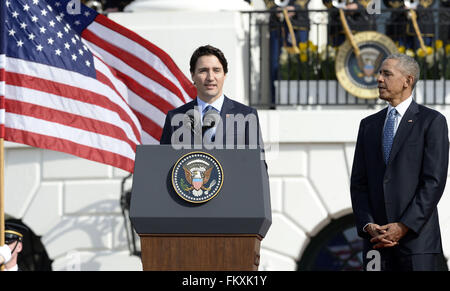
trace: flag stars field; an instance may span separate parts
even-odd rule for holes
[[[76,36],[78,37],[72,29],[70,24],[63,21],[65,14],[62,12],[56,12],[50,5],[46,5],[45,0],[42,4],[39,0],[35,0],[20,4],[9,1],[5,2],[11,16],[17,22],[8,22],[7,25],[11,27],[8,31],[7,35],[14,38],[17,48],[24,49],[23,53],[27,54],[27,47],[33,47],[34,51],[41,52],[48,50],[52,45],[57,47],[53,49],[54,56],[63,57],[67,52],[67,58],[73,62],[77,61],[80,57],[74,57],[80,50],[84,48],[81,43],[77,44]],[[87,55],[84,59],[85,66],[89,68],[92,61],[92,55]],[[24,35],[17,32],[17,29],[24,31]],[[65,24],[58,28],[57,23]],[[27,45],[27,41],[32,42],[32,45]],[[58,6],[55,2],[56,7],[62,6],[60,2]],[[43,36],[44,34],[48,34],[44,40]],[[79,56],[83,59],[83,53]],[[23,11],[21,15],[18,11]],[[77,23],[81,23],[79,20]],[[48,37],[50,35],[53,37]]]

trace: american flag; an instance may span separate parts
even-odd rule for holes
[[[95,161],[107,164],[133,172],[136,145],[158,143],[167,112],[191,100],[196,96],[195,88],[166,53],[148,41],[82,4],[79,12],[73,0],[0,0],[1,13],[0,18],[0,123],[2,127],[1,135],[6,140],[42,148],[64,152]]]

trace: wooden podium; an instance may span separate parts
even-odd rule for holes
[[[131,198],[130,219],[141,240],[141,257],[144,271],[182,270],[187,271],[258,271],[260,256],[260,245],[271,224],[271,214],[268,178],[265,164],[260,159],[260,150],[201,150],[214,156],[223,167],[223,185],[218,195],[209,201],[199,205],[194,205],[180,198],[173,189],[171,179],[172,168],[181,156],[195,150],[175,150],[170,146],[146,145],[137,147],[136,159]]]
[[[259,254],[261,238],[256,235],[202,235],[198,234],[146,235],[141,235],[141,245],[143,269],[151,271],[172,271],[176,270],[189,271],[254,271],[258,270],[260,254]]]

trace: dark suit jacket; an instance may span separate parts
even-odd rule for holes
[[[382,225],[395,222],[403,222],[409,229],[408,233],[399,241],[399,249],[403,254],[442,253],[440,229],[438,218],[437,205],[443,193],[447,178],[449,146],[447,122],[444,116],[438,112],[418,104],[413,101],[402,118],[397,130],[392,147],[390,156],[387,166],[384,162],[382,148],[382,136],[387,108],[362,120],[360,126],[356,145],[351,178],[351,198],[359,235],[364,238],[369,239],[369,235],[363,231],[363,227],[370,222]]]
[[[263,146],[258,115],[255,109],[228,98],[225,96],[220,114],[221,118],[221,123],[217,126],[223,126],[223,144],[226,145],[227,139],[226,140],[227,131],[233,130],[234,145],[242,145],[239,138],[240,138],[239,134],[244,135],[244,141],[243,145],[247,146],[251,145],[263,147]],[[160,141],[160,144],[171,144],[172,135],[181,125],[172,126],[171,123],[172,119],[175,114],[185,114],[190,110],[197,106],[197,99],[194,100],[168,112],[166,116],[165,123]],[[241,133],[238,132],[236,123],[232,128],[225,129],[226,116],[230,114],[234,116],[238,114],[241,114],[245,117],[252,114],[256,117],[257,124],[256,128],[251,128],[247,122],[245,125],[245,131]],[[194,141],[193,134],[191,131],[191,145]],[[253,144],[254,138],[256,134],[256,144]],[[249,131],[256,129],[257,133]]]

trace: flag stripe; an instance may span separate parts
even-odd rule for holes
[[[140,121],[142,129],[156,140],[159,140],[161,136],[166,113],[174,107],[163,99],[159,98],[150,91],[136,83],[135,81],[118,71],[115,71],[115,74],[122,79],[127,80],[130,90],[128,93],[129,97],[129,105],[131,106],[132,110]],[[109,86],[114,90],[115,89],[109,78],[107,78],[97,71],[97,77],[100,81]],[[161,114],[161,111],[157,110],[162,108],[160,107],[164,107],[165,114]],[[134,91],[140,91],[141,94],[134,94]],[[153,119],[147,118],[152,115]],[[139,96],[148,96],[143,98]],[[144,111],[144,114],[140,113]]]
[[[54,82],[26,75],[14,73],[7,73],[7,81],[8,85],[31,89],[71,99],[85,103],[84,109],[87,104],[98,106],[109,110],[111,115],[117,114],[123,122],[127,124],[127,127],[131,127],[132,131],[139,134],[138,129],[135,127],[128,114],[125,113],[121,107],[114,103],[110,102],[110,100],[102,95],[75,87]],[[10,95],[17,97],[14,91]],[[133,139],[138,142],[137,137],[134,135]],[[83,110],[77,110],[80,114]],[[94,108],[93,111],[99,114]]]
[[[7,57],[3,54],[0,54],[0,138],[3,139],[5,135],[4,133],[5,113],[5,98],[4,100],[5,94],[5,88],[6,84],[5,79],[6,72],[4,68],[5,62],[5,57]],[[3,37],[4,36],[0,35],[0,38],[3,42]]]
[[[112,67],[117,71],[115,72],[120,72],[125,75],[132,76],[132,78],[142,86],[153,92],[155,94],[160,98],[164,99],[168,102],[174,107],[177,107],[183,104],[179,97],[174,94],[169,90],[153,80],[146,75],[141,73],[137,70],[113,55],[92,43],[88,42],[88,44],[94,52],[95,51],[100,56]]]
[[[126,97],[127,97],[128,89],[126,85],[118,78],[116,71],[103,61],[100,56],[94,55],[94,63],[96,67],[96,74],[97,80],[103,83],[108,86],[116,92],[125,103],[127,102]]]
[[[165,115],[169,111],[175,108],[174,106],[158,96],[151,91],[146,88],[142,86],[130,77],[124,74],[119,71],[116,71],[117,75],[122,79],[126,81],[132,89],[129,89],[138,96],[141,96],[141,98],[161,111]]]
[[[165,120],[165,114],[162,112],[156,107],[151,103],[149,103],[138,95],[137,96],[134,92],[130,91],[129,93],[130,99],[129,105],[133,110],[133,112],[139,112],[143,114],[148,117],[152,117],[152,120],[162,128],[163,128]],[[143,130],[145,130],[145,127],[143,127]]]
[[[36,147],[58,151],[68,153],[83,158],[110,165],[123,169],[130,172],[133,172],[134,164],[134,159],[124,157],[115,153],[87,146],[84,144],[76,143],[68,139],[63,139],[28,131],[12,128],[5,128],[5,136],[9,140],[19,143],[25,144]]]
[[[142,135],[142,140],[143,144],[159,144],[159,139],[155,139],[155,138],[149,135],[145,132],[143,132]]]
[[[57,123],[51,122],[38,118],[6,112],[5,117],[5,130],[9,128],[21,130],[65,140],[69,140],[75,143],[83,144],[89,147],[116,153],[121,156],[134,160],[135,152],[126,142],[106,136],[72,127]]]
[[[134,131],[140,132],[141,128],[138,119],[134,115],[126,102],[110,87],[92,78],[64,70],[41,64],[28,62],[21,60],[12,58],[8,58],[8,73],[14,73],[23,74],[24,79],[20,84],[26,85],[32,76],[44,81],[49,80],[48,87],[53,87],[57,96],[60,88],[68,88],[65,90],[68,94],[66,97],[70,98],[72,90],[78,90],[74,92],[77,99],[94,104],[98,103],[97,101],[101,101],[99,105],[103,105],[112,110],[118,112],[121,117],[125,121],[130,123],[130,126],[135,127]],[[90,92],[88,97],[83,95]],[[94,99],[89,99],[90,96],[94,96]],[[98,69],[103,69],[101,65]],[[104,70],[100,71],[105,74]],[[87,97],[85,101],[84,97]]]
[[[123,122],[116,113],[101,107],[87,103],[43,92],[22,87],[8,85],[6,90],[7,96],[14,96],[14,100],[8,98],[5,100],[17,101],[41,106],[53,109],[73,115],[79,118],[86,118],[108,123],[115,127],[124,126],[121,129],[126,139],[128,139],[135,144],[138,144],[139,142],[132,133],[131,129],[128,124]],[[78,115],[74,112],[73,108],[77,108]],[[47,115],[43,115],[43,119],[47,119]],[[38,117],[37,114],[33,112],[34,117]]]
[[[6,99],[5,104],[6,112],[38,118],[43,120],[60,124],[92,132],[122,140],[129,144],[134,151],[136,147],[136,143],[127,138],[122,129],[112,124],[89,118],[41,106],[16,100]]]
[[[181,92],[171,81],[160,74],[153,68],[151,66],[132,54],[110,43],[103,40],[92,32],[88,30],[85,30],[82,35],[82,37],[91,43],[107,52],[136,70],[145,76],[157,83],[162,87],[167,89],[173,94],[179,98],[181,102],[185,102],[183,96]],[[120,70],[120,67],[115,68]]]
[[[129,87],[128,96],[130,106],[135,114],[137,112],[142,113],[137,116],[141,123],[142,129],[154,138],[159,140],[162,130],[163,125],[165,120],[165,116],[169,110],[174,109],[173,105],[167,102],[146,88],[137,83],[137,82],[128,76],[117,70],[111,73],[127,83]],[[110,81],[111,77],[107,78],[97,71],[97,79],[115,90],[115,88]],[[99,58],[97,59],[101,62],[104,62]],[[104,65],[109,67],[106,63]],[[148,118],[150,115],[152,119]]]
[[[180,71],[178,67],[168,54],[150,42],[124,27],[119,24],[112,21],[105,16],[101,15],[98,15],[93,23],[87,29],[94,31],[102,29],[100,25],[111,30],[109,31],[101,31],[108,35],[113,35],[112,31],[118,33],[113,36],[120,38],[122,35],[123,37],[121,43],[124,43],[124,48],[132,47],[134,48],[129,50],[132,52],[136,52],[136,56],[140,57],[145,61],[150,64],[168,78],[178,85],[183,89],[185,102],[192,100],[192,98],[196,96],[196,88],[193,86],[191,81]],[[167,76],[172,75],[179,81],[177,82]]]
[[[152,120],[144,115],[137,111],[135,111],[136,116],[137,115],[141,122],[143,128],[147,128],[146,129],[145,131],[154,138],[158,140],[160,140],[162,133],[162,128]]]

